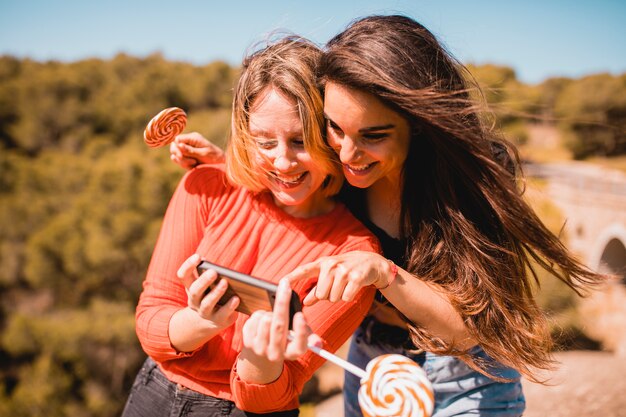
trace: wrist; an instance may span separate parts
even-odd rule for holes
[[[242,381],[247,383],[264,384],[268,384],[277,380],[283,372],[284,360],[276,361],[270,361],[266,358],[255,354],[249,349],[243,348],[240,354],[237,363],[237,372]]]
[[[393,261],[389,260],[390,259],[385,259],[385,260],[387,264],[387,272],[385,273],[386,283],[381,286],[377,286],[378,291],[379,290],[383,290],[389,287],[393,282],[396,278],[398,274],[398,268]]]
[[[180,352],[191,352],[196,350],[207,342],[221,331],[214,326],[207,326],[207,321],[199,317],[195,311],[188,307],[175,312],[170,319],[168,326],[168,334],[171,346]]]

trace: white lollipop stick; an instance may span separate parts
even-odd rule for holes
[[[345,370],[349,372],[362,379],[367,375],[366,371],[339,357],[333,354],[328,351],[318,347],[310,345],[307,345],[308,349],[312,351],[321,357],[339,366]]]
[[[307,348],[321,357],[331,362],[349,372],[353,374],[361,379],[367,376],[366,371],[337,356],[330,352],[324,349],[308,344],[307,343]],[[294,340],[291,333],[287,335],[289,340]]]

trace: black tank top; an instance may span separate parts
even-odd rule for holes
[[[397,265],[406,269],[407,265],[407,239],[397,239],[391,236],[385,231],[370,220],[368,214],[365,194],[362,189],[358,189],[353,187],[344,185],[339,195],[340,200],[347,206],[354,216],[366,226],[379,240],[384,256],[392,261]]]

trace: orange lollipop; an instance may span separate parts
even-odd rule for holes
[[[434,409],[435,398],[432,385],[423,369],[414,361],[402,355],[396,354],[388,354],[376,357],[369,362],[365,370],[317,346],[309,345],[308,349],[360,378],[361,387],[358,394],[359,405],[365,417],[430,417]],[[288,339],[294,339],[289,334]]]
[[[184,131],[187,121],[187,116],[184,110],[177,107],[171,107],[163,110],[150,120],[144,132],[144,140],[147,145],[151,147],[159,147],[164,146],[174,141],[175,137]]]
[[[434,395],[432,386],[425,372],[417,363],[406,357],[396,354],[387,354],[375,358],[368,363],[365,376],[361,380],[361,386],[358,396],[360,406],[364,416],[369,417],[430,417],[434,407]]]

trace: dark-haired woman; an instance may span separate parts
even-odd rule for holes
[[[550,233],[523,199],[515,182],[516,153],[482,126],[463,67],[451,57],[433,35],[419,23],[405,16],[372,16],[356,21],[327,44],[319,69],[324,90],[328,142],[339,155],[349,187],[342,198],[380,240],[385,254],[352,253],[320,259],[289,274],[293,280],[317,274],[319,283],[304,303],[325,299],[350,300],[362,286],[373,285],[381,290],[379,299],[353,339],[349,360],[364,366],[372,357],[395,350],[408,355],[423,365],[436,390],[436,417],[468,415],[497,416],[521,416],[525,405],[519,374],[536,381],[538,370],[549,368],[553,361],[550,354],[552,343],[544,316],[533,298],[533,274],[528,270],[533,260],[577,291],[602,279],[573,259],[556,236]],[[346,416],[360,415],[356,397],[359,381],[348,375],[345,382]]]

